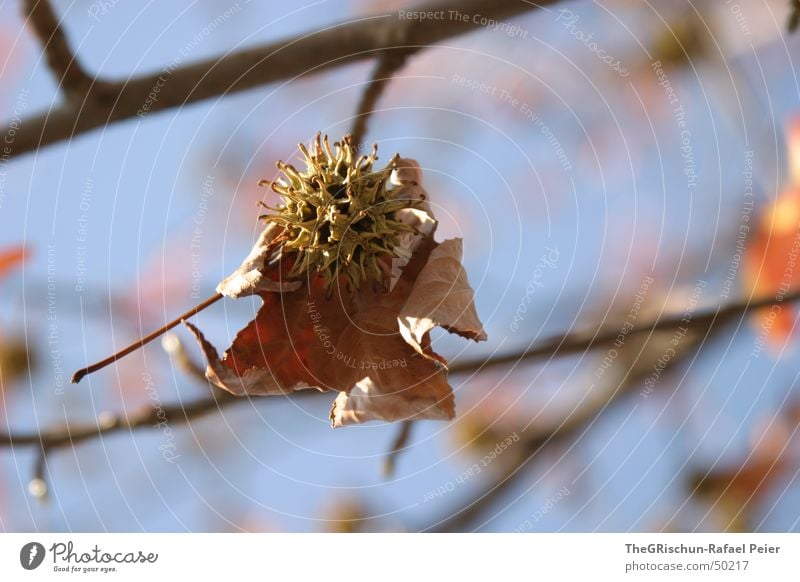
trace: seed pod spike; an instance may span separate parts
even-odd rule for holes
[[[377,156],[377,144],[373,144],[370,155],[358,155],[349,134],[332,146],[326,135],[317,134],[307,148],[304,144],[297,145],[307,165],[303,172],[284,162],[277,165],[284,178],[266,183],[283,198],[283,203],[263,218],[282,227],[286,230],[284,251],[296,254],[291,272],[298,276],[305,272],[312,276],[320,276],[328,292],[336,284],[345,284],[353,290],[371,280],[386,289],[390,271],[384,265],[389,257],[406,257],[400,244],[402,234],[413,231],[412,227],[396,219],[394,213],[401,209],[414,207],[418,201],[397,198],[397,189],[387,190],[392,172],[396,167],[399,158],[396,153],[384,169],[372,168]]]

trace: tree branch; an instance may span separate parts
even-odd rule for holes
[[[423,527],[418,531],[447,532],[462,532],[471,531],[475,522],[483,516],[505,492],[509,490],[528,474],[527,469],[544,450],[574,441],[584,431],[588,430],[595,419],[610,407],[620,402],[628,395],[641,386],[641,382],[652,373],[652,367],[643,369],[627,371],[620,383],[607,383],[605,396],[588,405],[577,407],[558,424],[543,427],[534,425],[521,434],[521,441],[513,446],[513,451],[505,454],[496,461],[498,465],[478,494],[469,503],[459,503],[456,509],[444,513],[442,517]],[[672,360],[662,371],[663,377],[670,372],[684,359],[695,353],[710,336],[722,328],[708,329],[705,337],[692,337],[686,351]]]
[[[644,379],[652,374],[652,365],[636,366],[638,357],[620,383],[606,386],[607,394],[593,404],[573,411],[555,427],[532,427],[522,434],[522,441],[514,446],[514,454],[501,457],[501,463],[476,496],[466,504],[460,503],[457,509],[449,511],[440,518],[420,528],[420,531],[455,532],[468,531],[476,521],[482,517],[503,494],[515,485],[527,474],[526,469],[544,449],[574,440],[596,417],[639,387]],[[661,373],[666,374],[694,354],[725,326],[751,311],[778,303],[790,303],[800,300],[800,291],[785,294],[779,301],[774,297],[736,303],[692,317],[688,324],[683,315],[665,318],[633,329],[626,335],[626,342],[633,335],[686,328],[683,345]],[[451,366],[451,373],[473,373],[496,365],[513,363],[524,360],[534,360],[548,356],[566,355],[613,344],[618,337],[619,331],[596,333],[592,336],[566,336],[552,339],[530,350],[490,359],[486,361],[474,360]]]
[[[800,24],[800,0],[790,0],[790,11],[788,19],[787,28],[789,33],[794,33],[797,29]]]
[[[501,21],[527,11],[558,2],[560,0],[538,0],[537,4],[526,0],[447,0],[408,10],[336,24],[319,31],[222,55],[192,64],[118,82],[95,83],[89,90],[86,104],[66,103],[56,109],[22,121],[17,129],[11,155],[18,155],[120,121],[263,85],[284,79],[316,73],[331,68],[374,57],[377,51],[401,48],[420,48],[480,28],[480,21],[473,20],[474,16]],[[444,19],[414,18],[412,13],[439,12]],[[60,60],[53,67],[63,68]],[[461,18],[451,17],[457,12]]]
[[[60,86],[68,94],[86,94],[93,83],[93,79],[86,73],[70,47],[59,20],[53,10],[49,0],[24,0],[23,5],[24,14],[33,26],[35,32],[43,46],[44,51],[48,64]]]
[[[417,48],[383,51],[378,59],[370,80],[362,95],[355,114],[355,120],[351,134],[352,139],[355,144],[360,144],[366,134],[368,120],[374,109],[376,104],[396,72],[403,67],[408,57],[415,52]]]
[[[131,431],[142,428],[151,428],[165,421],[179,424],[186,423],[234,403],[249,400],[221,391],[213,390],[209,397],[197,400],[187,405],[180,403],[159,408],[147,407],[131,415],[123,414],[104,417],[96,424],[62,427],[38,433],[0,433],[0,446],[38,446],[42,452],[37,465],[37,478],[41,479],[46,463],[46,456],[51,450],[78,444],[86,440],[125,430]],[[472,519],[484,509],[498,492],[505,490],[522,474],[520,470],[542,446],[567,439],[579,428],[596,416],[603,407],[574,412],[555,429],[529,436],[518,448],[522,453],[511,474],[492,482],[485,493],[473,505],[434,527],[440,530],[451,530]],[[449,370],[449,374],[466,374],[478,372],[497,366],[549,356],[560,356],[610,345],[618,338],[618,331],[593,334],[590,338],[584,335],[568,335],[548,340],[533,348],[487,359],[477,359],[454,363]],[[736,303],[693,317],[688,326],[683,315],[666,318],[634,328],[628,333],[627,337],[648,332],[672,330],[685,326],[690,328],[696,337],[704,337],[700,344],[714,331],[721,330],[723,325],[752,310],[776,304],[775,296],[751,302]],[[393,443],[387,462],[391,466],[397,454],[405,445],[410,435],[411,423],[406,423]],[[634,375],[619,386],[615,386],[604,405],[618,399],[636,385],[638,375]],[[800,290],[784,295],[781,302],[788,303],[800,300]],[[192,375],[197,375],[197,364],[177,361],[180,366],[192,370]],[[175,357],[177,349],[173,339],[168,341],[167,348]],[[322,393],[310,390],[295,393],[299,396],[314,396]]]
[[[442,517],[419,529],[419,531],[436,532],[463,532],[470,531],[473,524],[507,491],[517,484],[521,478],[528,474],[526,470],[545,447],[551,447],[572,440],[586,426],[609,406],[620,400],[636,386],[637,378],[625,382],[594,405],[571,413],[558,425],[544,429],[531,429],[522,435],[522,440],[513,446],[513,452],[500,457],[501,466],[497,468],[472,501],[465,503],[459,502],[456,509],[445,512]]]
[[[179,403],[158,408],[146,407],[129,415],[125,413],[101,417],[96,424],[89,424],[78,426],[68,426],[44,431],[40,433],[0,433],[0,446],[38,446],[46,452],[63,447],[76,445],[86,440],[125,430],[130,431],[141,428],[152,428],[163,422],[186,423],[234,403],[248,401],[222,391],[213,391],[210,396],[188,404]]]
[[[390,478],[394,473],[397,460],[399,456],[406,448],[412,433],[413,421],[406,420],[402,422],[399,429],[383,462],[383,475]]]
[[[488,358],[477,358],[453,363],[449,368],[450,374],[463,374],[483,371],[490,368],[512,364],[525,360],[533,361],[544,358],[569,355],[613,344],[620,334],[619,329],[615,327],[607,329],[599,329],[592,334],[578,333],[557,336],[544,341],[529,349]],[[660,331],[673,331],[685,326],[697,332],[726,324],[752,311],[780,303],[791,303],[800,300],[800,290],[785,294],[779,301],[775,296],[756,300],[733,303],[693,316],[688,327],[683,314],[673,315],[634,327],[625,335],[627,337]]]

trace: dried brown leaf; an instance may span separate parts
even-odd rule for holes
[[[462,251],[462,239],[449,239],[438,245],[431,253],[429,259],[421,271],[408,299],[399,314],[400,330],[403,336],[420,354],[432,356],[430,349],[425,347],[428,343],[428,334],[434,327],[439,326],[475,341],[483,341],[487,339],[474,305],[474,294],[461,263]]]
[[[276,238],[280,235],[282,228],[270,223],[264,230],[251,251],[237,270],[224,279],[216,288],[217,292],[228,297],[237,298],[264,292],[285,292],[297,290],[302,284],[298,281],[288,281],[276,276],[274,271],[269,271],[266,263],[275,249]],[[272,274],[272,279],[267,273]]]
[[[241,267],[219,285],[218,291],[233,298],[257,293],[264,302],[254,320],[243,328],[222,357],[194,326],[186,324],[198,340],[208,362],[206,375],[214,384],[237,395],[260,395],[283,394],[307,388],[339,392],[330,415],[333,427],[373,420],[451,419],[455,415],[454,398],[440,357],[429,348],[428,332],[437,324],[476,340],[485,338],[474,308],[471,290],[460,262],[461,241],[434,242],[435,220],[422,209],[410,209],[397,212],[418,230],[406,238],[406,257],[395,257],[390,267],[387,259],[385,284],[363,284],[355,290],[341,285],[326,286],[320,275],[309,273],[304,281],[286,280],[292,259],[281,258],[279,232],[268,226]],[[417,163],[404,159],[392,177],[405,196],[427,200]]]

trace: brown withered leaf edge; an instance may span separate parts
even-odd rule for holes
[[[476,341],[486,340],[473,303],[473,293],[461,263],[461,239],[435,243],[432,229],[420,238],[413,255],[390,292],[372,285],[366,285],[354,292],[338,287],[327,297],[320,277],[312,276],[305,281],[285,281],[288,265],[280,260],[267,265],[278,233],[267,228],[241,267],[219,285],[218,291],[233,298],[257,293],[264,301],[254,320],[242,329],[222,357],[197,328],[186,321],[186,326],[196,337],[207,360],[206,376],[212,383],[236,395],[278,395],[309,388],[339,392],[330,414],[333,427],[373,420],[394,421],[428,419],[450,420],[455,416],[454,396],[446,377],[446,360],[431,349],[429,333],[436,325]]]

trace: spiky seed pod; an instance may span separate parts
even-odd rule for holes
[[[357,289],[362,283],[370,281],[383,283],[389,270],[390,258],[401,257],[400,236],[415,229],[396,218],[395,213],[400,209],[414,207],[418,201],[400,198],[400,188],[386,189],[399,156],[395,155],[385,168],[378,170],[372,169],[377,157],[377,144],[369,155],[358,156],[348,134],[332,150],[327,137],[317,134],[310,151],[301,143],[299,147],[305,159],[306,170],[300,171],[288,163],[278,162],[282,177],[274,181],[261,181],[282,197],[282,204],[260,218],[285,228],[282,256],[296,255],[289,276],[298,277],[306,273],[320,273],[328,290],[343,276],[352,289]]]

